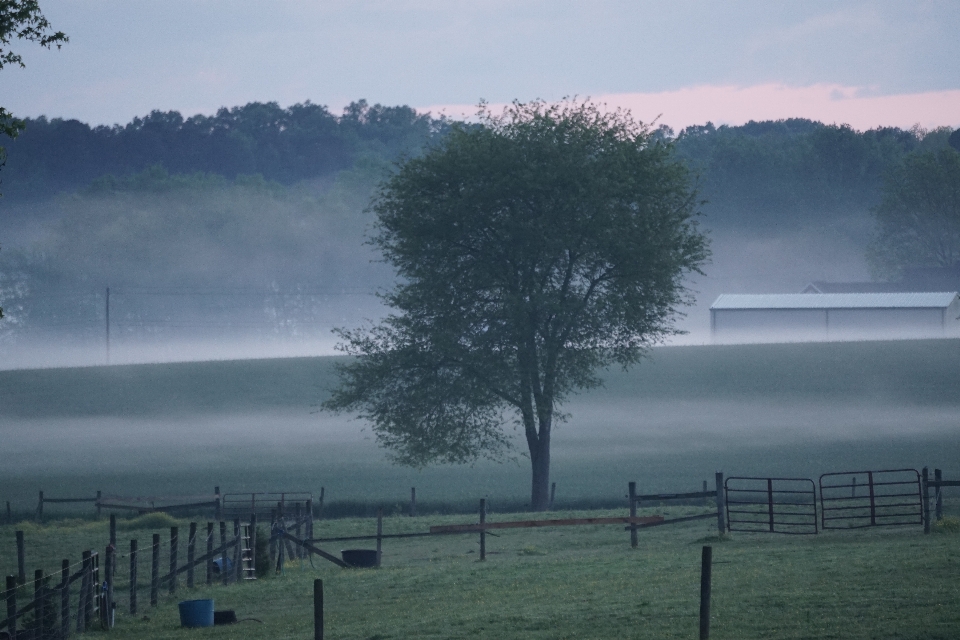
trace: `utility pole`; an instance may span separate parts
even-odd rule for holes
[[[110,288],[106,287],[105,308],[105,336],[106,358],[106,364],[110,365]]]

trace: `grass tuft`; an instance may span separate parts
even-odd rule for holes
[[[934,533],[945,534],[956,534],[960,533],[960,517],[947,516],[934,523],[932,530]]]
[[[542,556],[547,555],[547,552],[539,549],[534,546],[526,546],[518,551],[518,555],[523,556]]]
[[[157,512],[142,515],[128,520],[118,520],[117,525],[117,529],[123,531],[150,529],[165,529],[174,526],[178,526],[179,521],[165,513]]]

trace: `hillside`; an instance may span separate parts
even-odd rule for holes
[[[960,340],[667,347],[654,349],[649,358],[631,372],[608,371],[606,387],[571,400],[574,405],[586,401],[610,402],[638,398],[663,401],[705,399],[734,401],[785,400],[812,402],[877,402],[949,406],[960,405],[960,376],[956,376],[960,359]],[[191,414],[235,414],[283,411],[308,412],[327,395],[325,390],[335,383],[334,357],[297,358],[174,363],[52,369],[0,371],[0,419],[107,416],[136,418]]]

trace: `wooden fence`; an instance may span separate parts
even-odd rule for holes
[[[100,519],[103,509],[130,512],[141,514],[157,512],[171,513],[211,509],[215,520],[222,519],[221,508],[222,498],[219,487],[215,487],[213,495],[173,496],[133,496],[105,495],[99,489],[94,497],[66,498],[52,498],[44,496],[44,491],[40,490],[36,512],[37,522],[43,522],[45,504],[73,504],[92,503],[95,508],[95,518]],[[10,509],[8,501],[7,505],[8,517]]]
[[[111,609],[104,606],[104,600],[101,593],[99,556],[96,552],[84,551],[80,563],[72,564],[69,559],[63,560],[59,582],[54,585],[50,584],[52,577],[39,568],[35,573],[31,595],[30,586],[13,575],[7,576],[3,598],[6,608],[6,618],[0,621],[0,630],[5,630],[7,638],[15,638],[19,635],[38,638],[50,637],[69,638],[73,616],[71,612],[71,586],[79,582],[79,592],[76,599],[75,629],[77,633],[99,626],[103,626],[104,617]],[[25,605],[19,606],[18,596],[21,592],[31,597]]]
[[[111,514],[109,541],[103,553],[84,551],[80,562],[72,565],[69,559],[63,560],[59,583],[50,585],[52,576],[40,569],[35,572],[32,593],[29,593],[24,573],[26,545],[22,531],[16,532],[19,575],[7,576],[3,599],[6,605],[6,618],[0,620],[0,628],[14,639],[20,631],[27,631],[21,636],[39,638],[68,638],[72,629],[78,633],[95,628],[110,629],[117,602],[117,576],[122,574],[127,564],[127,605],[131,616],[138,613],[140,590],[149,589],[150,606],[158,606],[162,589],[172,595],[178,592],[182,575],[186,574],[186,588],[197,586],[197,568],[204,566],[207,586],[221,581],[224,585],[243,580],[255,579],[256,517],[245,523],[235,518],[231,532],[228,521],[207,522],[205,541],[199,534],[197,522],[190,522],[186,548],[186,561],[181,561],[179,527],[170,527],[168,543],[163,542],[159,533],[153,534],[149,547],[141,547],[136,539],[130,540],[129,554],[117,553],[116,516]],[[148,582],[139,579],[140,552],[148,552],[150,557]],[[77,604],[76,624],[72,625],[71,600]],[[76,582],[79,590],[74,601],[71,589]],[[101,556],[104,560],[103,573],[100,564]],[[168,557],[161,558],[165,549]],[[219,545],[215,539],[219,532]]]

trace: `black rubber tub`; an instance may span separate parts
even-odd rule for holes
[[[364,568],[377,566],[377,551],[368,549],[350,549],[341,551],[342,560],[347,564],[353,567]]]

